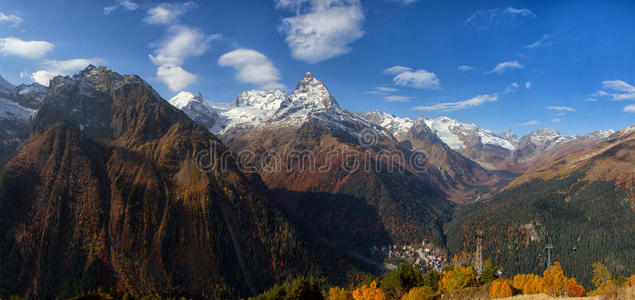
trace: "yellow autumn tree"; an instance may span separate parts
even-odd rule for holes
[[[413,288],[405,295],[400,299],[402,300],[429,300],[434,298],[435,294],[435,293],[431,287],[425,286],[421,286],[423,287],[417,287]]]
[[[382,290],[377,287],[377,282],[373,280],[369,285],[365,285],[353,291],[352,295],[354,300],[387,300]]]
[[[490,293],[490,298],[500,298],[509,297],[513,296],[513,292],[511,284],[511,281],[507,279],[497,279],[493,281],[491,283],[489,295]]]
[[[512,280],[512,287],[517,290],[522,291],[523,294],[534,294],[541,293],[542,278],[540,276],[533,274],[519,274],[514,276]]]
[[[353,296],[352,292],[342,288],[338,287],[331,287],[329,290],[329,299],[332,300],[353,300]]]
[[[610,281],[612,280],[611,275],[607,267],[599,261],[592,265],[593,267],[593,276],[592,281],[596,288],[600,288],[605,285]]]
[[[452,266],[454,267],[449,267],[444,270],[441,280],[439,284],[440,290],[455,290],[462,289],[469,286],[475,282],[475,275],[476,275],[472,266]]]
[[[617,288],[614,281],[612,280],[612,276],[607,267],[599,261],[592,265],[593,267],[593,276],[592,281],[596,289],[589,292],[589,296],[603,295],[615,291]]]
[[[543,278],[541,282],[542,290],[543,293],[556,297],[558,297],[566,294],[567,288],[567,280],[563,270],[562,269],[559,262],[555,262],[549,269],[545,270],[543,274]]]
[[[585,290],[583,286],[577,283],[576,279],[574,278],[567,278],[567,295],[570,297],[583,297],[585,294]]]

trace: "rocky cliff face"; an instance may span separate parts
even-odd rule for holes
[[[173,293],[205,298],[248,296],[294,274],[323,274],[318,265],[338,265],[318,262],[323,258],[312,250],[271,199],[270,193],[257,174],[244,174],[235,163],[235,157],[206,129],[193,122],[183,113],[166,102],[144,81],[133,75],[122,76],[107,69],[91,67],[72,77],[57,77],[51,81],[47,96],[34,121],[34,131],[29,141],[14,158],[7,163],[0,185],[0,295],[28,294],[43,298],[64,297],[102,286],[141,295],[156,293]]]

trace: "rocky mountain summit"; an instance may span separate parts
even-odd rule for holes
[[[43,299],[66,298],[100,287],[108,287],[138,296],[157,293],[186,295],[197,298],[238,298],[256,294],[287,277],[307,274],[326,275],[328,266],[339,264],[328,259],[334,255],[318,252],[287,219],[258,175],[242,173],[232,156],[221,158],[219,154],[229,151],[212,134],[161,98],[146,82],[136,75],[120,75],[104,67],[89,67],[73,76],[60,76],[53,78],[41,106],[33,119],[33,128],[27,141],[5,165],[0,182],[0,297],[16,294],[33,295]],[[208,154],[202,162],[197,154],[202,151]],[[202,164],[210,166],[204,170],[198,168]],[[343,270],[352,269],[344,264]]]

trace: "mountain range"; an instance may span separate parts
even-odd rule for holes
[[[107,68],[90,66],[76,75],[54,77],[47,88],[38,84],[13,86],[0,77],[0,127],[2,176],[0,180],[0,297],[19,294],[42,298],[65,297],[102,286],[137,295],[158,294],[185,295],[197,298],[237,298],[256,294],[273,284],[298,275],[314,275],[336,283],[346,283],[362,274],[377,273],[379,263],[369,263],[368,249],[378,245],[407,244],[427,240],[454,253],[472,249],[474,230],[488,228],[483,250],[507,270],[538,270],[540,266],[530,255],[548,241],[579,249],[581,254],[562,265],[570,270],[590,273],[574,266],[604,255],[613,269],[633,272],[632,234],[635,209],[634,126],[615,132],[606,129],[582,136],[564,136],[552,129],[539,129],[519,138],[510,131],[497,133],[445,117],[408,119],[377,111],[355,113],[342,109],[324,83],[307,72],[292,92],[252,90],[240,93],[232,103],[213,103],[197,93],[182,92],[166,102],[149,84],[136,75],[121,75]],[[608,243],[628,245],[605,249],[590,238],[594,236]],[[588,275],[580,275],[582,282],[589,283]],[[574,257],[562,249],[561,257]]]
[[[255,128],[270,127],[274,124],[296,126],[314,116],[324,115],[332,118],[336,126],[348,122],[366,123],[382,128],[382,133],[399,142],[410,141],[408,133],[417,123],[423,123],[439,139],[451,149],[476,162],[488,170],[508,171],[519,174],[533,167],[535,162],[539,165],[577,151],[608,137],[616,131],[611,129],[598,131],[582,136],[565,136],[555,129],[537,129],[519,139],[510,129],[499,133],[470,124],[463,123],[447,117],[432,119],[421,117],[415,120],[395,116],[378,110],[361,113],[350,113],[341,109],[333,97],[318,79],[307,73],[296,90],[290,96],[280,90],[252,90],[239,94],[235,101],[230,103],[214,103],[204,99],[199,92],[196,96],[188,92],[182,92],[169,100],[171,104],[187,113],[190,117],[217,135],[230,139],[234,132],[247,132]],[[311,85],[304,82],[314,80],[312,88],[321,90],[312,96],[302,97],[307,91],[297,90]]]

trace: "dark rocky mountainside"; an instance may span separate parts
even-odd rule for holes
[[[216,130],[219,137],[233,150],[254,153],[254,165],[268,187],[279,192],[282,207],[318,239],[346,248],[363,249],[383,244],[419,242],[425,238],[441,244],[443,240],[441,225],[449,218],[453,204],[448,198],[462,198],[475,186],[490,184],[498,180],[477,164],[445,146],[424,124],[412,128],[408,133],[413,136],[413,143],[400,144],[390,131],[366,119],[342,109],[322,81],[307,72],[290,95],[280,91],[249,91],[240,94],[233,104],[213,107],[220,116],[210,130]],[[190,101],[177,95],[170,102],[189,113],[196,120],[201,110],[196,108],[198,101],[190,96]]]
[[[325,260],[302,239],[299,232],[287,221],[258,175],[241,173],[234,163],[235,156],[223,157],[228,163],[221,167],[219,154],[227,150],[215,137],[165,101],[146,83],[137,76],[122,76],[103,67],[90,67],[73,77],[56,77],[51,82],[46,99],[34,120],[34,130],[28,142],[6,165],[0,184],[0,297],[26,293],[38,298],[64,297],[102,286],[141,295],[153,293],[187,295],[195,297],[239,297],[260,291],[278,281],[300,274],[325,274],[318,266],[338,267],[337,262]],[[208,150],[203,163],[210,166],[206,173],[200,171],[196,154]]]

